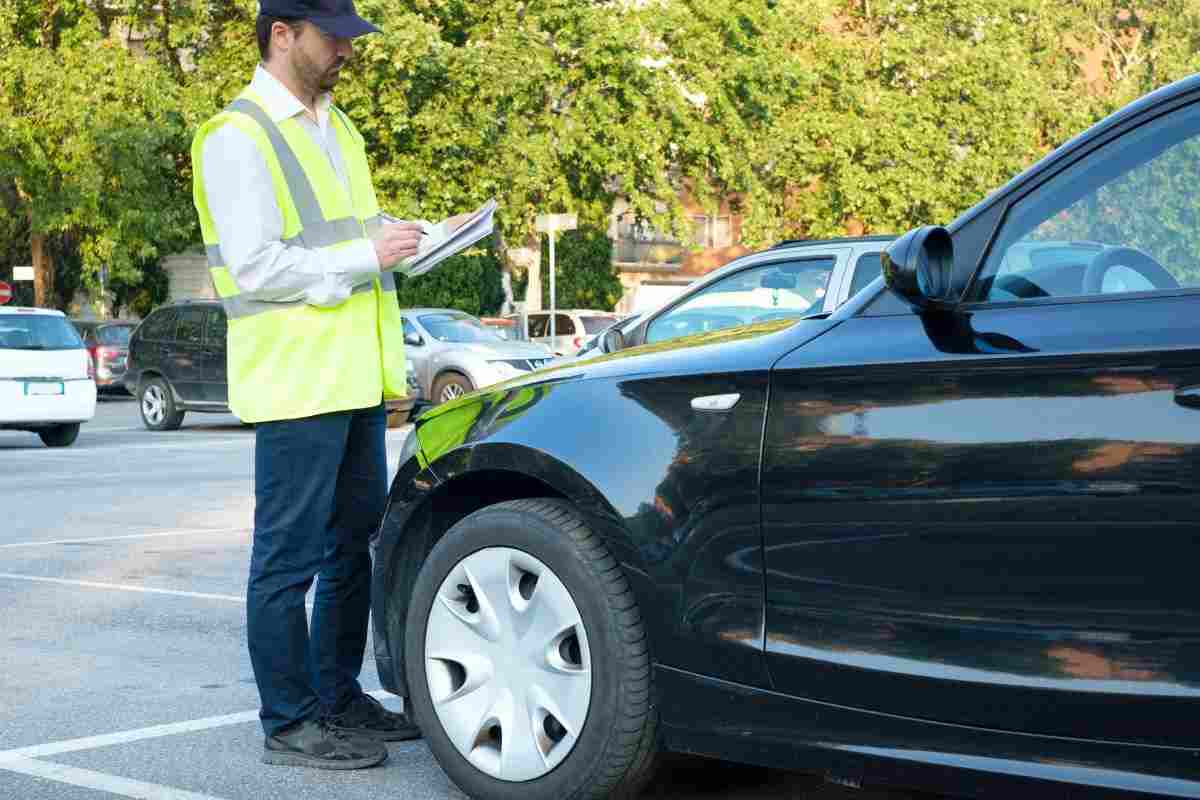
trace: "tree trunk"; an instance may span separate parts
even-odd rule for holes
[[[54,308],[54,266],[51,258],[46,235],[39,233],[30,233],[34,278],[35,306],[43,308]]]

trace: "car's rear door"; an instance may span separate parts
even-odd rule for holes
[[[1109,146],[1014,203],[967,305],[952,313],[859,316],[783,359],[773,373],[763,472],[763,514],[766,551],[768,664],[775,687],[790,694],[900,715],[1030,733],[1194,747],[1200,740],[1200,597],[1193,577],[1200,559],[1200,278],[1200,241],[1176,212],[1200,204],[1200,176],[1200,113],[1147,126],[1138,139]],[[1005,280],[1006,254],[1041,247],[1080,249],[1079,264],[1055,256],[1054,267]],[[1086,291],[1085,275],[1105,249],[1114,253],[1097,291]],[[1116,249],[1132,247],[1152,256],[1161,272]],[[1079,240],[1104,243],[1083,255]]]
[[[205,401],[204,388],[205,356],[203,350],[203,332],[206,310],[202,306],[179,308],[175,332],[175,341],[170,344],[167,362],[168,377],[176,391],[184,402],[201,402]]]
[[[207,310],[205,320],[202,348],[203,366],[203,398],[207,402],[228,404],[227,351],[227,316],[223,309],[214,307]]]

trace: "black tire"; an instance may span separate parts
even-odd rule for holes
[[[505,502],[474,513],[456,524],[437,544],[424,563],[414,587],[407,617],[405,659],[412,711],[433,754],[445,772],[469,796],[491,800],[587,800],[635,797],[650,776],[658,749],[656,712],[653,706],[652,668],[645,629],[635,598],[622,569],[572,506],[560,500],[535,499]],[[592,690],[586,721],[572,750],[556,768],[533,780],[511,783],[484,773],[463,757],[446,734],[432,703],[425,664],[426,626],[437,591],[451,570],[470,554],[489,547],[510,547],[526,552],[550,568],[567,589],[578,608],[591,651]]]
[[[151,377],[141,383],[138,393],[139,412],[145,426],[152,431],[163,431],[176,430],[181,426],[185,412],[176,407],[174,394],[166,380],[160,377]]]
[[[471,392],[475,389],[470,379],[460,373],[454,372],[447,372],[438,377],[433,386],[432,401],[437,405]]]
[[[66,447],[72,445],[78,437],[80,430],[80,423],[65,424],[39,430],[38,434],[44,444],[48,447]]]

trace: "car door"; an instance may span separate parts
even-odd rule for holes
[[[550,346],[549,333],[549,314],[545,313],[531,313],[527,318],[528,340],[548,347]]]
[[[570,315],[557,312],[554,316],[554,335],[548,338],[549,345],[555,354],[569,354],[573,352],[572,341],[577,334],[575,322]]]
[[[228,404],[227,351],[227,317],[225,311],[219,308],[209,308],[206,313],[203,338],[203,397],[206,402]]]
[[[779,362],[773,372],[763,465],[768,664],[775,688],[790,694],[898,715],[1028,733],[1193,747],[1200,743],[1200,602],[1193,576],[1200,550],[1200,239],[1189,215],[1200,205],[1200,112],[1189,107],[1134,129],[1012,201],[964,304],[954,311],[860,316]]]
[[[203,385],[205,358],[203,351],[203,333],[205,317],[205,309],[200,307],[188,307],[179,310],[175,333],[175,340],[171,344],[166,366],[168,379],[184,402],[204,402]]]

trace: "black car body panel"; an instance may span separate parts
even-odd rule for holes
[[[1084,291],[1097,263],[1003,272],[1013,241],[1042,246],[1071,215],[1051,203],[1065,179],[1092,180],[1125,157],[1148,191],[1102,195],[1115,206],[1126,196],[1139,214],[1200,184],[1145,165],[1165,152],[1145,132],[1193,130],[1173,166],[1200,167],[1200,77],[1151,94],[1074,139],[948,226],[953,252],[947,301],[916,309],[879,279],[826,316],[747,326],[640,347],[542,372],[441,407],[417,420],[418,453],[399,470],[376,548],[375,618],[388,620],[376,644],[382,681],[401,692],[404,595],[431,544],[473,510],[516,497],[565,497],[581,511],[621,563],[647,620],[665,742],[671,749],[754,763],[818,771],[846,783],[880,782],[997,798],[1037,790],[1052,796],[1200,796],[1200,605],[1193,578],[1200,553],[1200,249],[1173,251],[1171,284],[1139,288],[1137,274],[1114,289]],[[1100,242],[1083,237],[1070,246],[1098,254],[1149,246],[1132,239]],[[1043,199],[1052,216],[1039,237],[1014,221]],[[1046,284],[1041,294],[992,292],[1008,274]],[[692,400],[738,394],[726,412]],[[1122,216],[1093,203],[1117,232]]]

